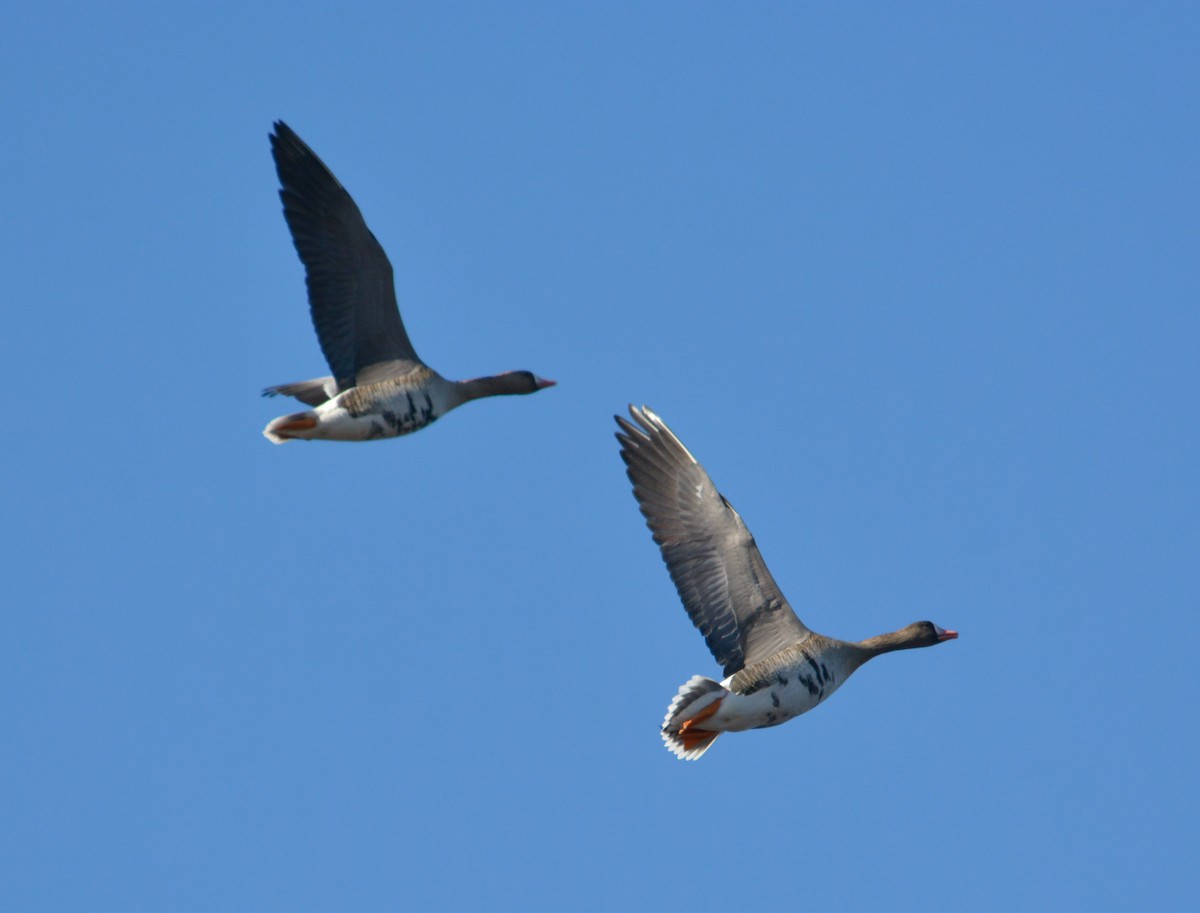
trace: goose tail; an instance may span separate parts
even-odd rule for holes
[[[316,412],[309,411],[280,417],[270,422],[263,431],[263,435],[274,444],[281,444],[291,439],[312,437],[310,432],[317,427],[318,423]]]
[[[721,733],[703,728],[703,723],[715,714],[729,692],[719,683],[709,678],[697,675],[682,685],[669,707],[662,726],[662,737],[666,747],[680,759],[695,760],[702,756]]]

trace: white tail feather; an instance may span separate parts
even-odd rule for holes
[[[312,438],[311,430],[318,426],[317,412],[309,411],[279,417],[271,421],[263,431],[263,435],[274,444],[281,444],[293,439]]]
[[[666,746],[680,759],[695,760],[702,756],[721,733],[707,731],[701,726],[694,730],[689,730],[689,723],[705,714],[706,709],[710,715],[729,692],[719,683],[709,678],[696,675],[683,684],[672,701],[663,722],[662,737]]]

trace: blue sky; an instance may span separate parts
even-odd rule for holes
[[[0,348],[9,381],[0,511],[4,518],[0,876],[6,909],[38,911],[643,910],[797,906],[844,910],[1181,909],[1197,891],[1197,698],[1200,327],[1197,13],[1182,4],[209,4],[28,4],[8,10],[0,48],[6,302]],[[790,603],[816,631],[855,640],[926,618],[962,633],[952,645],[879,659],[818,710],[782,728],[725,737],[697,764],[680,763],[661,747],[657,725],[682,680],[719,671],[684,614],[628,489],[610,417],[630,402],[648,403],[673,427],[744,516]],[[287,407],[258,397],[261,387],[324,374],[265,138],[274,118],[286,119],[346,184],[393,261],[405,323],[421,356],[450,378],[526,368],[560,381],[550,392],[472,404],[413,437],[371,444],[267,444],[259,429]]]

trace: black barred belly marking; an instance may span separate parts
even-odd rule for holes
[[[401,409],[381,409],[374,418],[371,411],[366,411],[357,414],[350,412],[355,417],[372,416],[368,432],[368,439],[373,439],[404,435],[422,429],[436,420],[432,400],[428,393],[420,394],[417,401],[411,392],[405,394],[405,400],[399,404]]]
[[[773,670],[764,669],[750,682],[732,682],[735,692],[747,697],[766,690],[770,705],[761,707],[761,721],[754,728],[765,728],[785,722],[797,715],[797,701],[787,693],[801,687],[812,700],[808,707],[801,709],[800,713],[817,705],[827,696],[834,679],[825,662],[820,661],[805,650],[797,649],[779,658],[783,662]]]

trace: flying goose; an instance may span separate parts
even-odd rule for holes
[[[795,614],[773,580],[746,525],[730,503],[720,494],[704,469],[666,425],[650,408],[629,408],[636,425],[616,415],[621,452],[634,493],[687,612],[727,677],[721,683],[698,674],[683,684],[669,706],[661,731],[666,747],[681,759],[694,760],[702,756],[722,732],[776,726],[809,711],[830,696],[856,669],[875,656],[895,650],[931,646],[959,636],[926,620],[856,643],[829,638],[810,630]]]
[[[311,317],[332,376],[267,388],[263,395],[288,395],[314,408],[272,420],[262,433],[275,444],[294,439],[359,441],[393,437],[419,430],[465,402],[488,396],[532,393],[555,384],[524,370],[461,381],[447,380],[421,361],[408,338],[397,307],[391,264],[379,243],[369,230],[355,202],[315,153],[283,121],[277,121],[269,140],[279,177],[285,218],[305,270]]]

